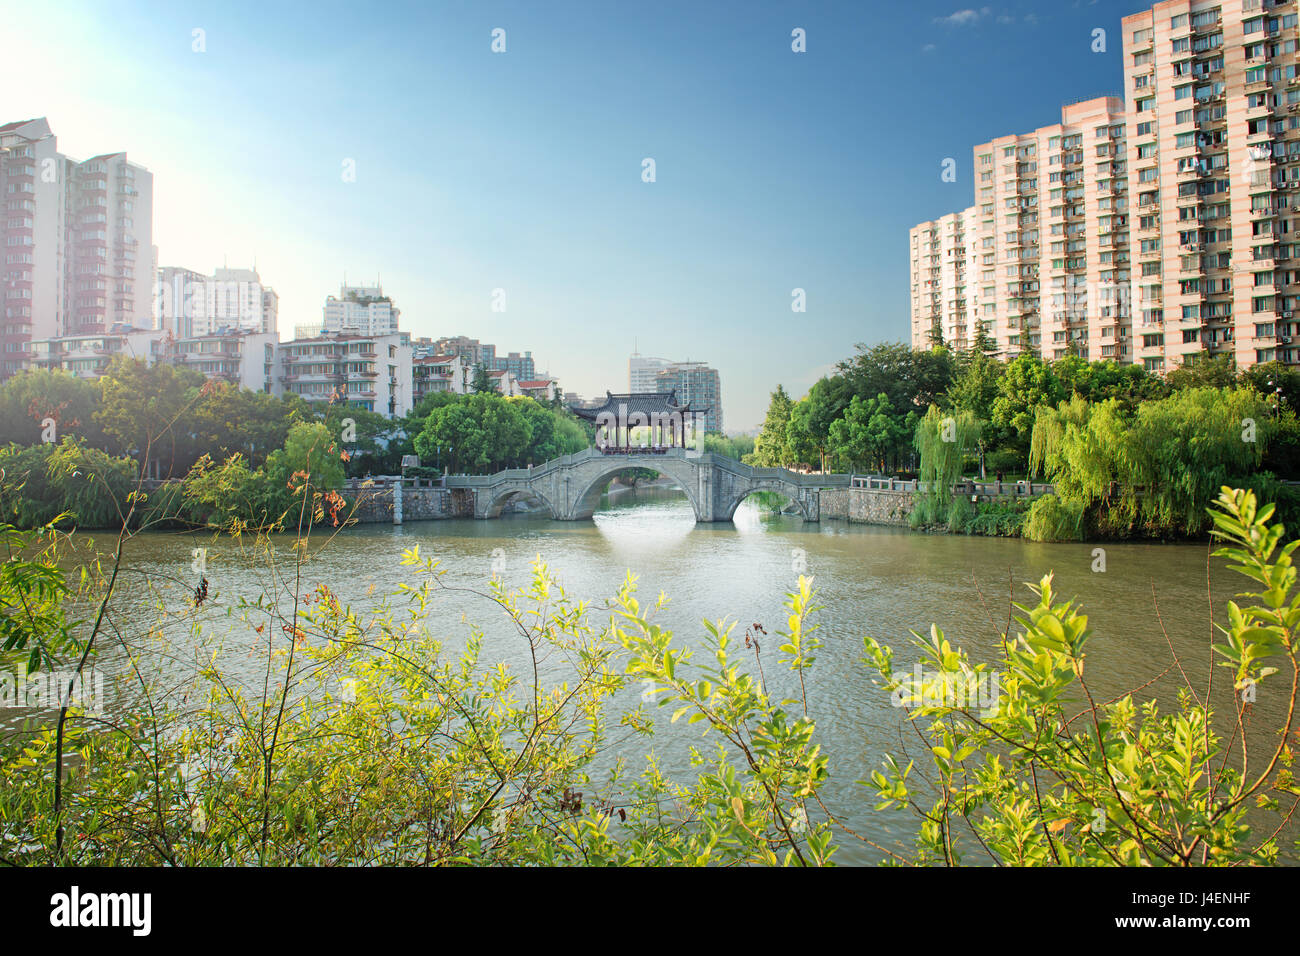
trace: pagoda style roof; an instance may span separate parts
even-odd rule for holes
[[[644,414],[648,419],[654,415],[685,415],[693,413],[707,413],[709,409],[692,408],[689,402],[683,404],[678,401],[675,389],[665,392],[652,392],[615,394],[607,391],[605,403],[597,406],[571,406],[571,410],[579,417],[588,420],[594,421],[602,414],[609,413],[617,416],[622,407],[628,416],[638,413]]]

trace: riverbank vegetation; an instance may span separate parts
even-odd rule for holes
[[[643,602],[631,575],[610,601],[597,605],[568,592],[539,558],[526,587],[513,591],[494,578],[480,592],[482,609],[501,616],[525,654],[521,668],[486,659],[482,630],[456,642],[432,612],[448,571],[414,547],[402,556],[407,576],[386,599],[363,609],[348,606],[310,570],[311,524],[299,524],[300,545],[286,566],[264,535],[245,535],[241,550],[270,571],[264,593],[231,597],[223,615],[199,624],[195,597],[169,601],[165,576],[151,579],[156,621],[121,613],[133,534],[125,523],[108,558],[88,566],[77,590],[93,610],[84,622],[69,619],[59,532],[0,529],[0,637],[6,672],[19,657],[46,680],[24,681],[27,720],[0,733],[0,862],[4,865],[826,865],[850,841],[861,842],[877,861],[901,865],[1243,865],[1294,859],[1299,790],[1291,771],[1300,667],[1294,636],[1300,620],[1292,542],[1251,492],[1224,488],[1213,510],[1219,557],[1251,583],[1230,607],[1205,681],[1152,700],[1152,679],[1131,692],[1103,700],[1083,666],[1092,638],[1083,609],[1058,594],[1050,572],[1041,578],[988,659],[973,660],[935,627],[916,639],[917,670],[868,634],[861,678],[919,745],[889,744],[852,798],[913,821],[902,839],[896,824],[866,831],[846,825],[839,781],[865,776],[825,748],[808,692],[822,648],[814,583],[802,574],[786,598],[781,627],[705,621],[702,634],[680,637],[656,623],[667,597]],[[106,712],[87,712],[76,690],[87,668],[110,653],[129,664]],[[216,628],[189,678],[154,677],[167,635]],[[658,740],[692,725],[692,769],[674,777],[655,756]],[[1279,706],[1251,714],[1252,701],[1280,694]]]
[[[479,473],[540,462],[587,447],[590,438],[577,419],[558,403],[542,403],[530,398],[505,398],[493,391],[464,395],[433,393],[407,416],[394,419],[339,401],[309,403],[294,395],[276,397],[205,377],[188,369],[121,358],[96,380],[80,379],[62,371],[30,370],[0,383],[0,520],[25,529],[53,523],[90,529],[116,527],[127,510],[128,496],[138,494],[134,520],[194,527],[273,524],[293,508],[299,473],[314,474],[317,492],[338,495],[344,479],[399,473],[404,456],[419,455],[428,475],[444,470]],[[330,509],[312,509],[325,519]],[[175,482],[154,488],[159,480]]]
[[[1206,509],[1222,484],[1251,488],[1275,502],[1281,516],[1292,523],[1300,519],[1300,492],[1285,482],[1300,478],[1300,425],[1295,410],[1300,399],[1300,372],[1274,362],[1237,373],[1229,357],[1202,358],[1161,378],[1138,365],[1065,357],[1050,362],[1028,353],[1003,361],[988,354],[983,343],[964,353],[941,347],[918,351],[898,342],[859,349],[797,402],[778,385],[749,462],[920,478],[928,486],[918,495],[911,518],[912,526],[971,531],[984,525],[966,520],[989,504],[956,501],[949,486],[962,477],[1028,479],[1052,483],[1055,493],[1035,502],[1023,522],[988,521],[1006,534],[1013,529],[1042,541],[1098,537],[1198,537],[1207,531]]]

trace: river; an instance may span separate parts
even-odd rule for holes
[[[1207,549],[1206,544],[1105,543],[1103,572],[1092,544],[1043,544],[1014,539],[917,534],[907,530],[769,515],[747,501],[730,524],[698,525],[681,493],[653,486],[606,497],[591,522],[557,522],[538,516],[514,515],[491,521],[457,520],[352,527],[339,534],[305,565],[302,592],[324,581],[342,601],[360,609],[415,575],[400,565],[401,551],[416,544],[449,569],[449,581],[485,588],[495,566],[509,586],[524,587],[536,554],[549,563],[572,594],[600,603],[614,594],[629,569],[638,574],[642,602],[664,590],[672,602],[658,619],[681,639],[699,645],[702,618],[735,620],[738,638],[751,622],[761,622],[772,636],[784,620],[783,595],[797,582],[796,563],[802,559],[819,593],[822,649],[808,683],[809,705],[833,775],[824,799],[853,826],[884,844],[897,844],[913,831],[913,817],[872,811],[873,794],[855,783],[880,767],[884,753],[900,749],[900,714],[860,661],[864,632],[894,646],[896,667],[906,671],[917,658],[908,629],[925,633],[933,621],[978,660],[992,660],[1008,616],[1008,583],[1020,603],[1034,600],[1023,583],[1055,570],[1058,593],[1080,599],[1094,632],[1086,671],[1094,692],[1105,698],[1145,683],[1172,664],[1171,643],[1199,692],[1204,687],[1209,629],[1207,610]],[[235,645],[256,640],[226,615],[239,596],[255,599],[266,580],[235,544],[153,532],[137,536],[129,545],[123,589],[141,600],[140,581],[172,580],[169,602],[188,587],[193,546],[205,544],[210,596],[201,614],[205,649],[219,639]],[[483,660],[523,664],[523,650],[492,603],[458,593],[437,597],[435,619],[453,647],[463,640],[462,614],[487,630]],[[697,738],[702,725],[668,724],[669,709],[657,711],[657,745],[669,771],[683,781],[691,779],[684,743]],[[1209,582],[1220,616],[1228,594],[1248,583],[1214,560]],[[837,860],[845,864],[875,862],[879,854],[845,835]],[[777,659],[777,640],[769,635],[762,650],[768,682],[790,688]],[[182,674],[204,653],[171,634],[176,660],[167,666]],[[1282,703],[1262,697],[1255,712],[1256,726],[1278,726]],[[1176,668],[1146,691],[1171,702],[1179,677]]]

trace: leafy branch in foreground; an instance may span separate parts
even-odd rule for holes
[[[1074,603],[1056,598],[1050,573],[1034,589],[1039,602],[1019,608],[1020,634],[1004,637],[1001,667],[976,666],[934,627],[928,641],[917,637],[922,669],[919,676],[895,674],[892,650],[866,637],[867,663],[909,709],[906,718],[924,753],[906,766],[894,755],[870,779],[880,809],[908,811],[917,817],[916,862],[961,863],[970,855],[1002,865],[1210,865],[1276,862],[1279,842],[1300,800],[1291,769],[1299,673],[1294,636],[1300,608],[1291,556],[1300,541],[1281,546],[1283,526],[1268,524],[1273,506],[1258,507],[1253,492],[1223,488],[1213,513],[1217,537],[1226,544],[1215,553],[1232,561],[1229,567],[1259,583],[1261,590],[1238,595],[1245,603],[1230,602],[1223,640],[1211,653],[1232,670],[1234,681],[1217,692],[1229,705],[1216,720],[1213,673],[1200,693],[1186,677],[1174,707],[1162,709],[1155,699],[1140,703],[1132,692],[1110,701],[1098,701],[1086,678],[1087,618]],[[1260,764],[1250,745],[1245,719],[1260,688],[1280,682],[1284,717]],[[993,682],[992,706],[976,707],[964,689]],[[930,778],[923,787],[917,761]]]

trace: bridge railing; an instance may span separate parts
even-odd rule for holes
[[[1027,481],[986,481],[964,480],[953,483],[952,490],[954,494],[973,494],[984,496],[1032,497],[1037,495],[1054,493],[1054,485],[1050,483]],[[908,492],[929,491],[930,483],[912,479],[900,479],[886,476],[854,475],[851,480],[851,487],[868,490]]]
[[[492,487],[503,482],[541,478],[556,470],[596,458],[617,466],[626,461],[626,467],[652,467],[666,460],[690,461],[698,465],[717,467],[746,478],[779,480],[805,488],[849,487],[851,475],[845,474],[805,474],[778,467],[755,467],[729,457],[709,452],[696,454],[690,449],[669,448],[656,452],[633,449],[603,450],[590,447],[529,468],[505,469],[489,475],[447,475],[445,481],[445,487],[479,488]]]

